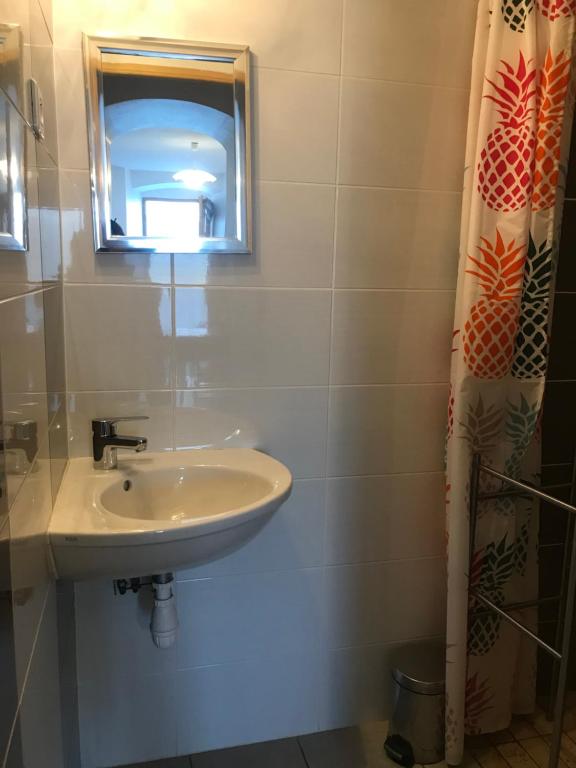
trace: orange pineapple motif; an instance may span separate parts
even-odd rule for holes
[[[497,211],[516,211],[526,206],[531,198],[533,189],[532,172],[536,142],[533,116],[536,92],[535,81],[537,71],[523,56],[520,51],[518,65],[515,70],[508,62],[503,61],[504,69],[499,70],[500,85],[491,80],[487,80],[495,92],[484,96],[497,104],[501,119],[488,137],[478,165],[478,190],[489,207]]]
[[[565,51],[561,51],[555,58],[549,49],[541,72],[538,93],[539,110],[534,172],[534,189],[532,197],[532,208],[536,211],[547,209],[554,205],[558,185],[563,121],[569,83],[571,62]]]
[[[464,328],[462,339],[465,363],[474,376],[483,379],[500,379],[509,372],[512,362],[519,318],[519,308],[525,259],[525,245],[517,246],[514,240],[506,244],[496,229],[496,243],[491,243],[487,238],[481,237],[482,244],[478,247],[482,258],[468,257],[476,269],[466,271],[476,278],[483,294],[472,306]]]
[[[576,13],[576,0],[538,0],[538,6],[540,11],[544,16],[553,21],[562,16],[569,16]]]

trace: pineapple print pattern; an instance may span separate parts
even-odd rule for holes
[[[488,454],[496,448],[500,437],[503,423],[503,410],[494,404],[486,406],[481,395],[479,394],[475,404],[469,404],[464,419],[460,424],[462,431],[460,435],[467,441],[470,453]]]
[[[576,12],[576,0],[538,0],[538,6],[541,13],[552,22],[561,17],[566,17],[572,15]]]
[[[466,682],[466,731],[471,734],[476,734],[480,732],[480,724],[482,716],[487,712],[493,708],[494,694],[488,679],[479,679],[478,672],[468,678]]]
[[[486,78],[494,93],[489,93],[484,96],[496,104],[501,119],[487,138],[478,163],[478,190],[486,203],[491,209],[503,212],[516,211],[525,207],[531,198],[533,189],[533,177],[532,170],[536,141],[533,123],[536,93],[535,81],[537,73],[536,69],[520,52],[517,68],[503,60],[503,69],[498,70],[499,84]]]
[[[524,32],[527,18],[534,8],[534,0],[502,0],[501,11],[505,21],[513,31]]]
[[[534,187],[532,197],[532,211],[538,211],[554,206],[559,180],[560,157],[565,108],[570,80],[571,59],[562,50],[555,58],[549,49],[541,74],[538,89],[538,124],[536,140],[534,179]]]
[[[498,379],[506,375],[511,367],[518,324],[519,304],[525,257],[524,245],[517,246],[514,240],[506,244],[497,229],[495,243],[483,238],[479,248],[481,259],[468,256],[475,269],[468,269],[466,273],[475,277],[483,293],[479,300],[472,305],[464,330],[462,341],[465,362],[473,375],[481,379]]]
[[[506,463],[505,472],[514,477],[519,477],[521,462],[537,429],[540,410],[537,403],[530,404],[521,393],[519,405],[509,401],[506,415],[505,430],[505,435],[513,447],[512,451]]]
[[[491,542],[480,552],[476,554],[474,561],[471,582],[485,595],[497,604],[504,604],[504,588],[514,573],[518,562],[517,545],[516,541],[508,542],[508,537],[504,536],[498,543]],[[479,656],[489,653],[499,637],[502,620],[497,614],[491,613],[472,614],[470,623],[468,643],[468,651],[470,655]]]
[[[545,375],[546,370],[548,346],[548,327],[551,285],[553,273],[553,248],[549,247],[546,241],[537,246],[530,235],[520,310],[519,330],[516,340],[512,372],[513,376],[519,379],[539,378]]]
[[[536,0],[502,0],[501,5],[501,12],[505,21],[512,30],[518,32],[524,32],[526,27],[526,23],[536,4],[541,14],[552,22],[559,18],[573,15],[576,11],[576,0]]]

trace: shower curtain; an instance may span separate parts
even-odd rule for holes
[[[448,570],[446,698],[446,761],[454,766],[462,760],[464,734],[496,731],[508,727],[512,713],[528,713],[534,708],[536,647],[493,613],[478,613],[467,623],[469,571],[472,583],[498,604],[537,596],[537,514],[530,503],[509,498],[480,503],[475,550],[470,564],[468,554],[468,508],[471,455],[479,451],[484,462],[508,474],[537,481],[539,419],[547,363],[548,335],[566,159],[572,116],[572,63],[576,0],[479,0],[469,115],[448,420],[447,461],[447,560]],[[522,618],[535,627],[536,613]],[[483,481],[484,491],[495,485]]]

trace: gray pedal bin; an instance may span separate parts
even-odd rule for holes
[[[401,736],[411,745],[416,763],[423,764],[437,763],[444,759],[445,707],[445,643],[431,641],[407,644],[393,653],[391,669],[394,691],[394,702],[389,734]]]

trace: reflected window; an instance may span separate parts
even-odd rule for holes
[[[144,235],[154,237],[173,237],[184,239],[200,236],[200,209],[201,205],[199,200],[181,200],[165,199],[143,198],[143,213]]]

